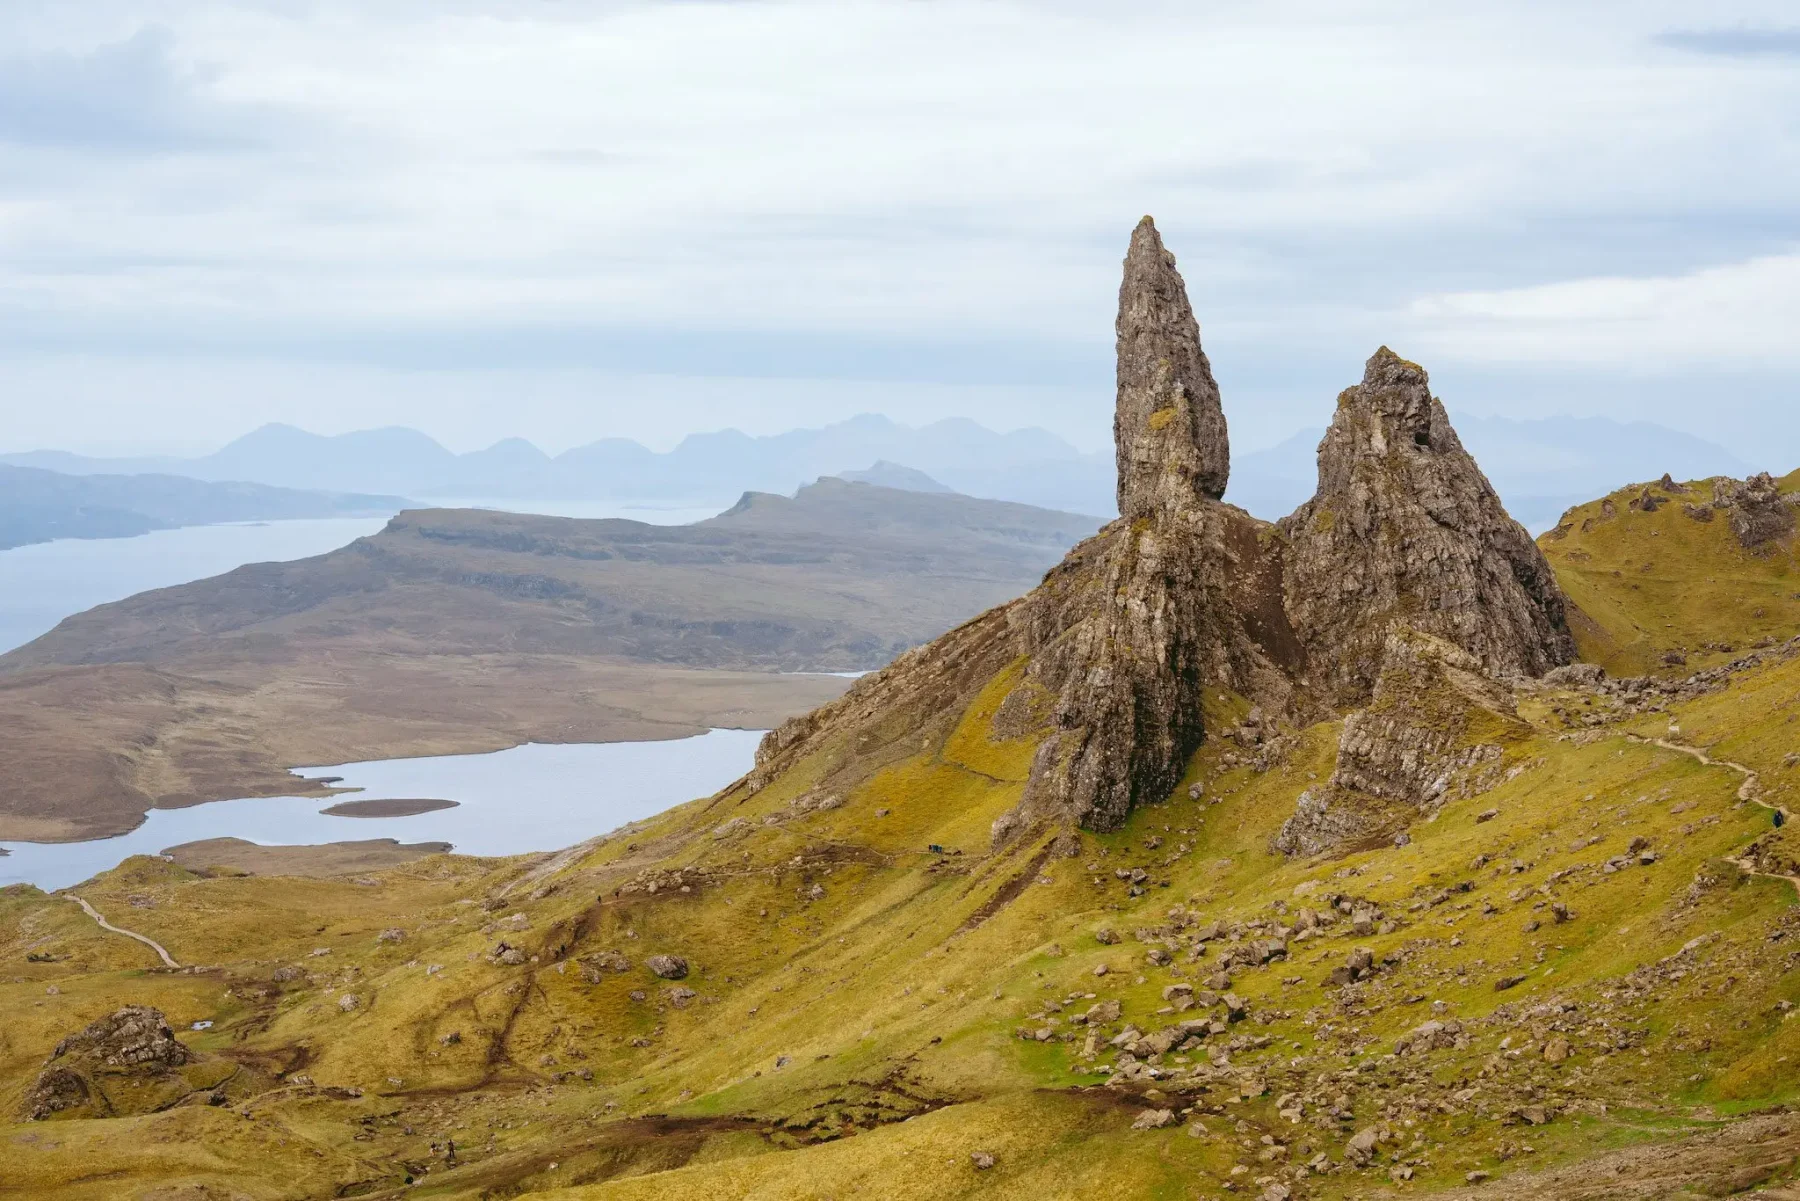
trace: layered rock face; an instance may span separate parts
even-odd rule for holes
[[[1265,527],[1240,511],[1206,500],[1180,512],[1122,522],[1078,549],[1020,607],[1016,617],[1031,661],[1026,678],[1054,696],[1052,730],[1041,746],[1015,823],[1061,819],[1099,830],[1115,829],[1135,806],[1167,798],[1205,736],[1202,706],[1206,687],[1249,695],[1277,712],[1286,710],[1301,653],[1279,602],[1280,546],[1260,535]]]
[[[1312,681],[1336,707],[1353,707],[1367,700],[1379,671],[1388,630],[1396,623],[1439,636],[1472,656],[1488,674],[1537,676],[1574,658],[1564,598],[1543,555],[1523,528],[1510,518],[1488,481],[1460,443],[1422,368],[1383,347],[1367,362],[1363,381],[1340,395],[1334,420],[1319,450],[1319,490],[1313,499],[1279,524],[1289,542],[1285,595],[1290,619],[1310,652],[1317,678]]]
[[[1325,786],[1305,792],[1274,841],[1275,849],[1290,854],[1314,854],[1349,843],[1384,838],[1449,797],[1461,774],[1501,760],[1506,743],[1529,732],[1515,714],[1513,698],[1505,687],[1484,674],[1476,659],[1441,639],[1404,628],[1391,630],[1384,646],[1381,671],[1369,706],[1346,717],[1333,774]]]
[[[1114,424],[1119,512],[1126,519],[1181,510],[1198,498],[1218,499],[1224,495],[1229,475],[1228,433],[1219,391],[1201,344],[1198,326],[1173,255],[1166,250],[1151,217],[1145,216],[1133,232],[1124,265],[1117,320],[1117,404]]]

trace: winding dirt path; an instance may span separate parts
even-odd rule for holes
[[[1721,766],[1737,772],[1744,778],[1736,794],[1739,800],[1753,803],[1782,815],[1784,823],[1793,820],[1795,815],[1783,805],[1769,803],[1760,797],[1760,775],[1751,768],[1733,761],[1716,759],[1701,748],[1660,738],[1651,738],[1629,733],[1624,736],[1632,741],[1651,744],[1670,751],[1687,755],[1708,766]],[[1749,875],[1787,880],[1800,893],[1800,876],[1757,871],[1751,859],[1746,857],[1733,861]]]
[[[162,945],[144,935],[111,924],[83,898],[70,894],[70,899],[74,900],[103,930],[133,939],[149,947],[158,955],[165,966],[178,970],[182,965],[176,961]]]

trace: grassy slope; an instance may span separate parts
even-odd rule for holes
[[[1219,744],[1202,750],[1189,772],[1207,791],[1138,812],[1120,833],[1084,837],[1073,859],[1035,843],[990,855],[987,826],[1017,798],[1034,746],[989,736],[1017,665],[977,697],[957,726],[872,775],[830,807],[799,813],[834,746],[752,798],[724,792],[556,861],[432,859],[376,875],[376,883],[204,877],[138,859],[81,890],[109,918],[160,940],[184,961],[223,965],[197,974],[152,971],[147,950],[97,931],[70,902],[22,891],[0,896],[0,1107],[10,1114],[55,1040],[127,1001],[161,1006],[209,1059],[246,1065],[231,1106],[0,1128],[14,1150],[0,1196],[118,1197],[121,1174],[143,1187],[192,1181],[254,1197],[381,1195],[431,1168],[409,1195],[470,1198],[566,1187],[579,1197],[1214,1195],[1240,1163],[1239,1196],[1265,1171],[1263,1136],[1289,1144],[1291,1160],[1341,1156],[1349,1133],[1385,1119],[1425,1189],[1678,1134],[1718,1117],[1795,1101],[1800,1030],[1777,1005],[1800,1000],[1785,949],[1800,930],[1792,885],[1746,875],[1729,860],[1770,826],[1766,810],[1737,800],[1738,773],[1625,737],[1680,735],[1760,772],[1771,799],[1795,800],[1800,771],[1785,767],[1800,706],[1800,660],[1764,666],[1719,692],[1592,733],[1563,727],[1575,697],[1527,697],[1528,736],[1508,747],[1515,778],[1415,826],[1411,845],[1290,863],[1267,849],[1298,793],[1330,772],[1336,725],[1304,731],[1276,770],[1221,769]],[[1399,929],[1356,939],[1346,925],[1232,981],[1271,1046],[1232,1054],[1270,1085],[1260,1096],[1217,1085],[1194,1096],[1096,1088],[1075,1043],[1022,1041],[1014,1031],[1047,1023],[1046,999],[1119,998],[1126,1020],[1154,1030],[1168,982],[1203,982],[1217,959],[1155,969],[1131,935],[1181,905],[1212,921],[1267,917],[1328,890],[1379,903]],[[1428,1018],[1433,1000],[1469,1024],[1470,1046],[1395,1061],[1391,1040]],[[1636,621],[1644,595],[1554,559],[1585,606]],[[1361,945],[1401,956],[1395,972],[1342,995],[1326,986],[1330,971]],[[1534,1008],[1554,998],[1581,1006],[1573,1057],[1551,1065],[1538,1055],[1552,1019]],[[1325,1078],[1349,1100],[1347,1117],[1308,1104],[1298,1124],[1276,1114],[1281,1091]],[[1344,1197],[1386,1182],[1385,1169],[1310,1179],[1308,1196]],[[658,950],[690,959],[684,1005],[642,966]],[[1139,1109],[1164,1104],[1196,1111],[1168,1130],[1130,1131]],[[578,957],[612,948],[634,966],[587,983]],[[1654,865],[1601,872],[1637,836],[1661,855]],[[1507,1124],[1522,1097],[1562,1112],[1541,1129]],[[1669,510],[1629,522],[1689,521],[1658,538],[1719,533]],[[502,937],[538,957],[510,968],[487,958]],[[1635,545],[1636,531],[1603,543],[1601,528],[1577,544],[1595,555]],[[1706,937],[1648,986],[1627,979]],[[1242,712],[1236,697],[1212,697],[1215,729]],[[447,1171],[430,1144],[454,1137],[462,1166]],[[1118,867],[1147,870],[1146,894],[1131,898]],[[293,1073],[362,1092],[355,1097],[294,1085]],[[312,977],[274,988],[270,973],[287,963]],[[987,1173],[970,1165],[977,1149],[1000,1159]],[[1552,899],[1574,911],[1566,925],[1549,920]],[[1101,926],[1127,934],[1117,946],[1094,939]],[[392,925],[408,932],[398,946],[376,941]],[[1743,638],[1723,609],[1719,638]],[[68,957],[26,964],[27,949]]]
[[[1760,556],[1740,548],[1723,513],[1706,523],[1685,515],[1682,504],[1706,505],[1711,500],[1711,486],[1701,480],[1672,495],[1652,487],[1653,495],[1670,501],[1653,513],[1630,510],[1629,501],[1644,489],[1635,486],[1568,511],[1557,528],[1538,539],[1569,596],[1580,611],[1574,623],[1580,655],[1620,676],[1658,672],[1679,674],[1729,661],[1762,638],[1784,639],[1800,628],[1800,565],[1793,544],[1776,545]],[[1686,666],[1664,664],[1663,655],[1675,650],[1685,655]],[[1800,490],[1800,471],[1783,481],[1784,491]]]

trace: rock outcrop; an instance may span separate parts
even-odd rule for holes
[[[25,1120],[37,1121],[76,1111],[91,1116],[112,1116],[141,1111],[178,1098],[193,1090],[177,1071],[194,1060],[192,1054],[174,1036],[163,1014],[154,1008],[130,1005],[60,1041],[23,1102]]]
[[[1369,707],[1347,717],[1340,738],[1335,770],[1327,784],[1304,793],[1274,841],[1275,849],[1288,854],[1310,855],[1359,842],[1385,838],[1451,797],[1460,777],[1465,783],[1483,767],[1500,764],[1507,744],[1527,736],[1530,728],[1517,717],[1509,690],[1480,671],[1482,666],[1471,656],[1439,638],[1402,628],[1391,631],[1385,645],[1382,670]]]
[[[1369,713],[1351,718],[1337,782],[1302,806],[1318,833],[1292,832],[1295,850],[1334,844],[1389,820],[1388,809],[1414,812],[1466,742],[1463,726],[1406,725],[1403,682],[1422,672],[1457,696],[1478,691],[1463,675],[1539,674],[1573,658],[1562,597],[1544,560],[1459,444],[1421,369],[1384,349],[1371,360],[1363,384],[1346,391],[1320,453],[1320,495],[1277,528],[1221,501],[1229,473],[1229,448],[1222,408],[1183,281],[1148,217],[1134,230],[1124,263],[1118,315],[1117,463],[1121,518],[1078,546],[1029,595],[977,618],[858,682],[843,698],[768,734],[743,787],[753,792],[773,785],[810,755],[805,790],[848,796],[859,779],[935,745],[991,680],[1022,663],[1018,682],[995,714],[994,736],[1037,742],[1019,804],[993,824],[996,844],[1047,825],[1115,830],[1136,807],[1168,798],[1206,737],[1206,701],[1230,693],[1258,705],[1270,731],[1369,703],[1386,652],[1395,681]],[[1382,812],[1374,823],[1350,811],[1364,802]],[[1445,640],[1441,653],[1415,650],[1433,638]]]
[[[1278,712],[1286,709],[1300,652],[1281,605],[1279,544],[1262,536],[1265,527],[1237,509],[1205,500],[1181,514],[1120,522],[1072,553],[1020,607],[1016,616],[1031,660],[1026,679],[1054,697],[1052,729],[1041,745],[1015,823],[1055,817],[1099,830],[1115,829],[1135,806],[1167,798],[1205,736],[1202,708],[1206,688],[1225,689],[1253,697]]]
[[[1367,363],[1363,381],[1340,394],[1335,417],[1319,449],[1319,492],[1280,524],[1289,542],[1285,595],[1290,620],[1310,653],[1324,697],[1340,709],[1363,704],[1374,686],[1389,628],[1398,623],[1442,638],[1473,656],[1488,675],[1539,675],[1574,658],[1564,598],[1542,553],[1523,528],[1510,518],[1492,487],[1459,441],[1422,368],[1381,347]]]
[[[1746,550],[1759,551],[1777,539],[1792,534],[1796,525],[1794,506],[1790,499],[1782,496],[1776,480],[1765,471],[1744,481],[1722,478],[1714,481],[1714,507],[1725,511],[1734,536]]]
[[[1121,520],[1076,549],[1020,607],[1015,618],[1031,661],[1027,679],[1052,697],[1052,730],[1041,745],[1020,808],[997,826],[996,835],[1049,817],[1100,830],[1116,829],[1136,805],[1167,798],[1204,738],[1203,692],[1220,686],[1284,704],[1298,651],[1278,599],[1282,579],[1278,545],[1262,536],[1263,524],[1220,501],[1229,473],[1229,444],[1220,400],[1181,277],[1148,216],[1135,228],[1126,257],[1118,311],[1118,385],[1115,424]]]
[[[1124,519],[1188,509],[1196,498],[1220,499],[1225,492],[1229,474],[1228,434],[1219,391],[1200,341],[1198,325],[1173,255],[1166,250],[1151,217],[1145,216],[1133,232],[1124,265],[1117,319],[1117,395],[1114,425],[1119,513]]]

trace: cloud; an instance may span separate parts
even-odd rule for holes
[[[1661,32],[1653,39],[1660,45],[1700,54],[1735,57],[1800,56],[1800,28],[1759,28],[1740,27],[1728,29],[1685,30]]]
[[[1214,362],[1269,430],[1311,424],[1373,346],[1414,330],[1457,353],[1574,356],[1624,372],[1676,358],[1642,314],[1557,323],[1506,307],[1611,280],[1624,291],[1787,255],[1800,239],[1800,77],[1715,53],[1673,55],[1655,47],[1683,17],[1676,0],[1525,1],[1499,8],[1400,0],[1207,5],[1151,0],[1102,7],[1065,0],[774,0],[728,3],[276,0],[97,0],[15,6],[0,76],[0,345],[75,358],[142,356],[484,372],[504,408],[504,372],[558,368],[718,379],[800,377],[938,385],[1080,383],[1104,425],[1113,298],[1125,235],[1140,213],[1155,213],[1188,278]],[[1752,312],[1703,344],[1777,362],[1790,336]],[[176,395],[159,419],[203,423]],[[245,424],[264,419],[258,388],[244,388]],[[1758,17],[1725,0],[1720,22]]]
[[[217,103],[207,95],[211,73],[179,65],[172,56],[176,37],[165,27],[145,27],[124,40],[102,44],[84,52],[61,50],[0,56],[0,141],[45,147],[117,151],[191,150],[240,146],[250,139],[249,114]]]
[[[1595,277],[1500,291],[1448,293],[1422,298],[1407,313],[1429,346],[1461,357],[1489,361],[1611,364],[1638,371],[1707,362],[1739,368],[1776,366],[1800,370],[1800,341],[1793,336],[1800,323],[1800,252],[1754,258],[1677,275],[1645,278]]]

